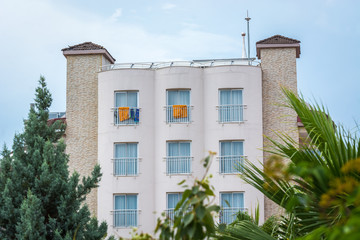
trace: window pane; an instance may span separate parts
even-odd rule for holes
[[[126,203],[128,211],[130,209],[137,209],[137,195],[127,195],[127,200],[126,198],[127,202]]]
[[[231,104],[237,105],[241,105],[242,103],[242,90],[232,90],[232,102]]]
[[[137,103],[137,92],[128,92],[127,95],[128,95],[127,98],[127,106],[130,107],[134,107],[134,108],[138,106]]]
[[[244,206],[243,193],[233,193],[233,206],[231,207],[238,208],[243,208]]]
[[[175,208],[177,204],[180,200],[182,196],[182,194],[176,193],[172,194],[168,194],[168,209],[173,209]]]
[[[115,196],[115,210],[121,210],[125,209],[125,205],[126,207],[125,202],[126,202],[125,199],[125,195],[121,195],[119,196]]]
[[[230,156],[232,154],[231,149],[231,142],[221,142],[221,156]]]
[[[231,193],[225,193],[221,194],[221,207],[224,208],[231,207],[232,205],[232,200]]]
[[[115,147],[115,158],[118,158],[127,157],[126,144],[116,144]]]
[[[232,142],[232,155],[235,156],[239,156],[243,155],[243,142]]]
[[[190,156],[190,143],[188,142],[181,142],[179,143],[180,147],[180,154],[178,155],[183,156]]]
[[[169,142],[168,145],[168,156],[179,156],[179,143],[177,142]]]
[[[179,93],[179,103],[177,104],[184,105],[190,105],[190,92],[187,90],[180,90]]]
[[[127,105],[127,96],[126,92],[118,92],[116,93],[115,94],[115,107],[126,107]]]
[[[229,90],[221,90],[220,93],[220,105],[227,105],[231,104],[231,91]]]
[[[167,105],[175,105],[179,104],[178,101],[178,91],[168,91],[168,100]]]

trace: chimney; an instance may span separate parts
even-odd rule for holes
[[[243,41],[242,56],[243,59],[247,58],[246,54],[245,39],[245,35],[247,35],[243,32],[241,33]]]

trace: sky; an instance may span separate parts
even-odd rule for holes
[[[131,1],[115,0],[64,0],[60,1],[42,0],[0,0],[0,145],[4,143],[11,148],[14,134],[23,132],[23,121],[26,117],[33,99],[40,75],[44,75],[53,97],[53,103],[49,111],[66,111],[66,60],[61,51],[62,48],[88,41],[104,46],[119,63],[179,60],[239,58],[242,52],[241,32],[246,32],[246,22],[244,18],[248,9],[250,18],[250,45],[251,57],[255,57],[255,42],[278,34],[301,41],[301,55],[297,62],[298,89],[308,101],[316,100],[327,107],[334,121],[342,124],[351,131],[355,131],[360,119],[360,69],[359,65],[360,47],[359,43],[360,35],[360,2],[355,0],[260,0],[254,1],[246,0],[135,0]]]

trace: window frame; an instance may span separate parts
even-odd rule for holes
[[[166,141],[166,174],[169,175],[191,175],[192,173],[192,141],[190,140],[173,140],[169,141]],[[189,172],[182,173],[176,172],[170,172],[168,171],[169,167],[168,164],[171,164],[167,161],[172,157],[188,157],[190,162],[189,163]],[[180,154],[180,143],[189,143],[189,155],[187,156],[178,155],[176,156],[171,156],[169,153],[169,144],[172,143],[178,143],[178,150]]]
[[[244,88],[219,88],[218,91],[218,122],[222,124],[237,123],[242,123],[245,121],[244,118],[244,110],[246,106],[244,103]],[[221,112],[224,111],[226,110],[224,109],[223,111],[222,107],[230,105],[231,106],[236,106],[233,103],[233,95],[231,94],[232,101],[231,99],[231,104],[224,105],[226,104],[221,104],[221,92],[223,91],[231,91],[229,92],[236,91],[241,91],[241,104],[235,104],[240,106],[239,108],[240,114],[239,120],[233,120],[225,121],[221,119]]]
[[[126,102],[125,106],[121,107],[127,107],[131,109],[137,109],[133,111],[135,115],[136,116],[136,112],[138,111],[140,112],[139,102],[140,98],[139,96],[141,91],[137,90],[117,90],[115,91],[114,92],[113,108],[114,116],[114,125],[117,126],[139,125],[140,119],[139,115],[137,118],[135,117],[134,118],[130,117],[123,119],[125,120],[121,120],[118,118],[121,118],[120,115],[118,108],[120,108],[121,106],[117,106],[117,94],[126,93]],[[129,107],[129,106],[128,101],[128,93],[136,93],[136,107]]]
[[[242,155],[240,155],[238,156],[242,158],[244,159],[246,158],[245,151],[245,141],[242,139],[235,139],[233,140],[219,140],[219,153],[218,157],[219,161],[219,173],[225,175],[237,174],[242,173],[242,170],[240,171],[224,172],[222,170],[222,158],[228,156],[236,156],[238,155],[222,155],[222,143],[229,142],[231,143],[231,153],[233,148],[233,147],[232,143],[237,142],[243,143],[242,144]]]
[[[113,227],[116,228],[129,228],[138,227],[139,225],[139,197],[138,199],[139,194],[137,193],[122,193],[120,194],[114,194],[113,197],[113,210],[114,214],[113,219]],[[116,211],[118,211],[119,210],[135,210],[136,212],[136,224],[135,226],[126,224],[123,226],[117,226],[115,225],[115,221]],[[136,196],[136,209],[127,209],[129,208],[121,209],[115,209],[116,201],[116,197],[120,197],[118,196],[125,196],[125,207],[127,204],[127,196]]]
[[[139,142],[115,142],[113,145],[113,162],[114,160],[113,167],[113,173],[114,177],[135,177],[139,175],[139,164],[140,160],[139,155]],[[116,159],[119,159],[116,156],[116,146],[121,144],[125,144],[126,146],[126,150],[128,153],[128,148],[127,150],[128,144],[136,144],[136,161],[135,165],[136,169],[135,174],[128,174],[126,169],[126,174],[124,175],[116,175],[115,172],[115,164]],[[127,156],[123,158],[132,158],[128,156]]]
[[[187,124],[191,123],[191,118],[192,104],[191,106],[192,97],[191,99],[192,92],[190,88],[173,88],[169,89],[166,89],[165,110],[166,120],[165,118],[166,123],[170,125],[175,123],[178,124]],[[180,92],[188,92],[188,96],[189,96],[188,100],[188,104],[176,104],[170,105],[169,102],[169,92],[177,92],[178,94],[178,100],[180,97]],[[187,110],[187,115],[188,116],[184,117],[177,118],[173,116],[174,112],[173,106],[175,105],[186,105],[187,107],[186,112]]]

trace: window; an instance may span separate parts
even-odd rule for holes
[[[166,168],[166,173],[171,175],[172,174],[190,174],[191,172],[190,142],[167,142],[167,147]]]
[[[228,122],[242,122],[243,120],[243,111],[242,90],[240,89],[225,89],[219,91],[219,122],[223,123]]]
[[[114,168],[113,170],[114,176],[134,176],[138,175],[138,143],[118,143],[120,144],[115,144],[114,148]]]
[[[219,159],[220,165],[220,173],[239,173],[241,170],[243,163],[244,156],[243,155],[243,142],[241,141],[223,141],[221,142],[220,143],[220,155]]]
[[[138,107],[138,92],[136,91],[123,91],[121,92],[115,92],[115,99],[114,120],[114,124],[117,125],[137,125],[139,122],[139,113],[140,109]]]
[[[245,211],[244,206],[244,194],[242,193],[236,193],[232,192],[234,193],[221,193],[220,196],[221,205],[220,216],[220,223],[223,223],[228,224],[233,222],[236,218],[236,214],[240,211]]]
[[[114,226],[117,227],[136,227],[138,224],[138,218],[137,199],[137,195],[133,194],[129,194],[127,195],[116,195],[114,198]]]
[[[168,193],[167,196],[167,206],[166,215],[170,220],[174,220],[174,214],[175,214],[174,210],[179,201],[182,199],[182,193]]]
[[[190,113],[191,115],[190,106],[190,90],[167,90],[167,96],[166,117],[166,122],[169,123],[189,123],[191,118]]]

